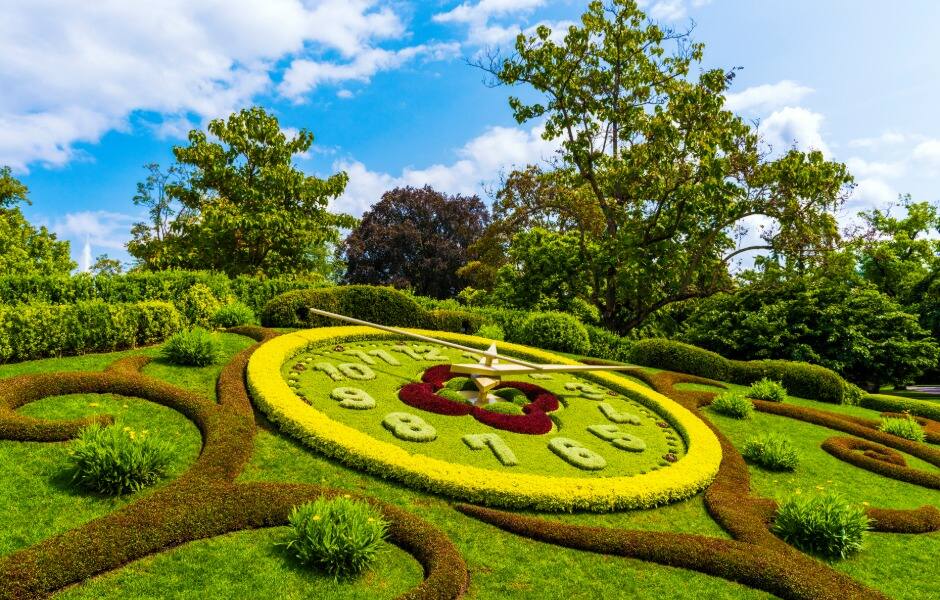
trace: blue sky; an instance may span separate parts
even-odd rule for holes
[[[509,45],[516,32],[542,22],[558,28],[580,16],[586,2],[570,0],[375,1],[371,0],[154,0],[146,6],[114,0],[83,4],[68,0],[0,1],[0,164],[10,164],[31,189],[32,204],[25,213],[72,242],[74,258],[84,265],[88,255],[104,253],[127,260],[123,247],[131,224],[142,216],[131,200],[146,162],[170,163],[172,146],[183,142],[186,131],[246,105],[261,104],[277,115],[285,127],[311,129],[317,138],[312,152],[297,163],[303,169],[323,175],[342,169],[350,173],[350,186],[335,207],[358,215],[392,186],[429,184],[450,193],[481,193],[506,170],[549,157],[555,145],[541,139],[538,124],[516,125],[505,102],[509,90],[482,85],[482,74],[465,63],[484,47]],[[741,67],[728,105],[759,124],[766,141],[775,147],[815,147],[848,164],[859,185],[842,218],[847,225],[858,210],[888,204],[901,192],[932,202],[940,198],[940,126],[935,114],[940,87],[940,43],[934,27],[940,20],[940,2],[907,0],[889,5],[879,0],[648,0],[643,6],[653,18],[680,28],[695,20],[695,38],[706,43],[705,67]]]

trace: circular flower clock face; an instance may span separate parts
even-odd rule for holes
[[[364,328],[336,327],[295,333],[273,340],[257,351],[249,366],[249,382],[258,403],[272,419],[314,447],[355,466],[437,492],[490,504],[550,508],[610,508],[643,504],[638,497],[660,503],[696,492],[718,467],[689,468],[702,439],[718,444],[711,432],[689,424],[701,423],[684,409],[627,377],[607,374],[554,372],[508,375],[482,399],[471,379],[451,371],[450,365],[476,362],[481,355],[382,334],[363,335]],[[537,362],[572,362],[553,355],[509,344],[499,344],[500,353]],[[444,339],[486,348],[488,340],[439,332],[423,332]]]

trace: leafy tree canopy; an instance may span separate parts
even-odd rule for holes
[[[151,174],[139,189],[134,202],[149,207],[151,222],[134,227],[135,239],[127,248],[147,269],[173,268],[215,270],[234,276],[243,274],[260,275],[302,274],[326,270],[331,246],[339,242],[339,228],[355,226],[353,217],[327,211],[328,202],[343,193],[348,177],[342,172],[323,179],[307,175],[293,165],[294,157],[310,149],[314,136],[305,129],[290,139],[281,129],[277,119],[258,106],[210,122],[207,132],[191,130],[188,145],[173,148],[179,166],[164,174],[149,167]],[[175,211],[166,200],[180,203]]]
[[[702,59],[703,45],[691,42],[688,32],[673,32],[649,21],[632,0],[591,1],[579,25],[570,27],[560,42],[545,25],[517,38],[514,55],[479,65],[493,74],[496,84],[525,85],[542,96],[531,104],[516,96],[509,100],[515,117],[520,124],[535,119],[545,122],[544,138],[561,140],[561,154],[549,177],[551,190],[563,185],[569,191],[546,196],[517,196],[514,204],[525,207],[526,219],[549,220],[566,229],[569,214],[600,215],[601,228],[584,230],[594,247],[585,265],[594,280],[592,297],[608,326],[623,333],[637,327],[662,307],[691,298],[705,297],[729,285],[728,264],[743,252],[765,250],[807,265],[821,249],[831,247],[839,237],[833,211],[843,203],[853,181],[842,164],[827,161],[819,151],[807,153],[792,149],[773,159],[762,147],[754,127],[724,108],[724,96],[734,74],[710,69],[693,78],[692,67]],[[768,223],[755,243],[739,244],[745,219],[761,215]],[[517,207],[507,213],[507,220],[514,220]],[[587,202],[587,210],[574,207]]]
[[[386,192],[378,203],[363,215],[360,223],[343,243],[342,250],[347,266],[346,279],[348,283],[389,285],[410,289],[419,294],[440,298],[452,297],[467,283],[456,272],[467,261],[467,249],[481,234],[489,220],[489,212],[477,196],[449,196],[426,187],[422,188],[399,188]]]
[[[13,176],[10,167],[1,167],[0,172],[0,273],[14,275],[48,275],[67,274],[77,266],[70,258],[70,246],[68,241],[61,241],[45,227],[35,228],[25,217],[17,205],[21,203],[29,203],[27,187]]]

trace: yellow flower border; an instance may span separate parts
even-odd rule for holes
[[[502,507],[560,511],[581,510],[604,511],[653,507],[692,496],[708,485],[717,473],[722,454],[718,439],[705,423],[688,410],[665,396],[622,377],[603,372],[594,373],[593,378],[606,385],[630,394],[669,421],[683,437],[687,447],[687,454],[668,468],[628,477],[591,478],[553,477],[522,473],[518,474],[456,464],[410,452],[402,447],[376,439],[367,434],[332,419],[299,398],[281,377],[281,367],[288,360],[313,345],[360,340],[388,339],[396,336],[365,327],[330,327],[298,331],[280,336],[263,344],[252,356],[247,367],[247,381],[254,401],[265,414],[285,431],[312,448],[352,466],[423,489],[467,501]],[[498,342],[499,350],[532,359],[567,364],[579,363],[544,351],[509,343]],[[409,331],[485,349],[492,341],[477,337],[446,332],[409,329]]]

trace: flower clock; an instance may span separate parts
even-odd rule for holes
[[[361,326],[320,328],[285,334],[266,343],[254,354],[248,368],[248,383],[256,402],[276,424],[312,448],[355,467],[444,495],[489,505],[550,510],[607,510],[653,506],[691,496],[710,482],[718,468],[722,451],[713,433],[689,411],[623,373],[595,369],[537,349],[451,333],[411,330],[384,330]]]

